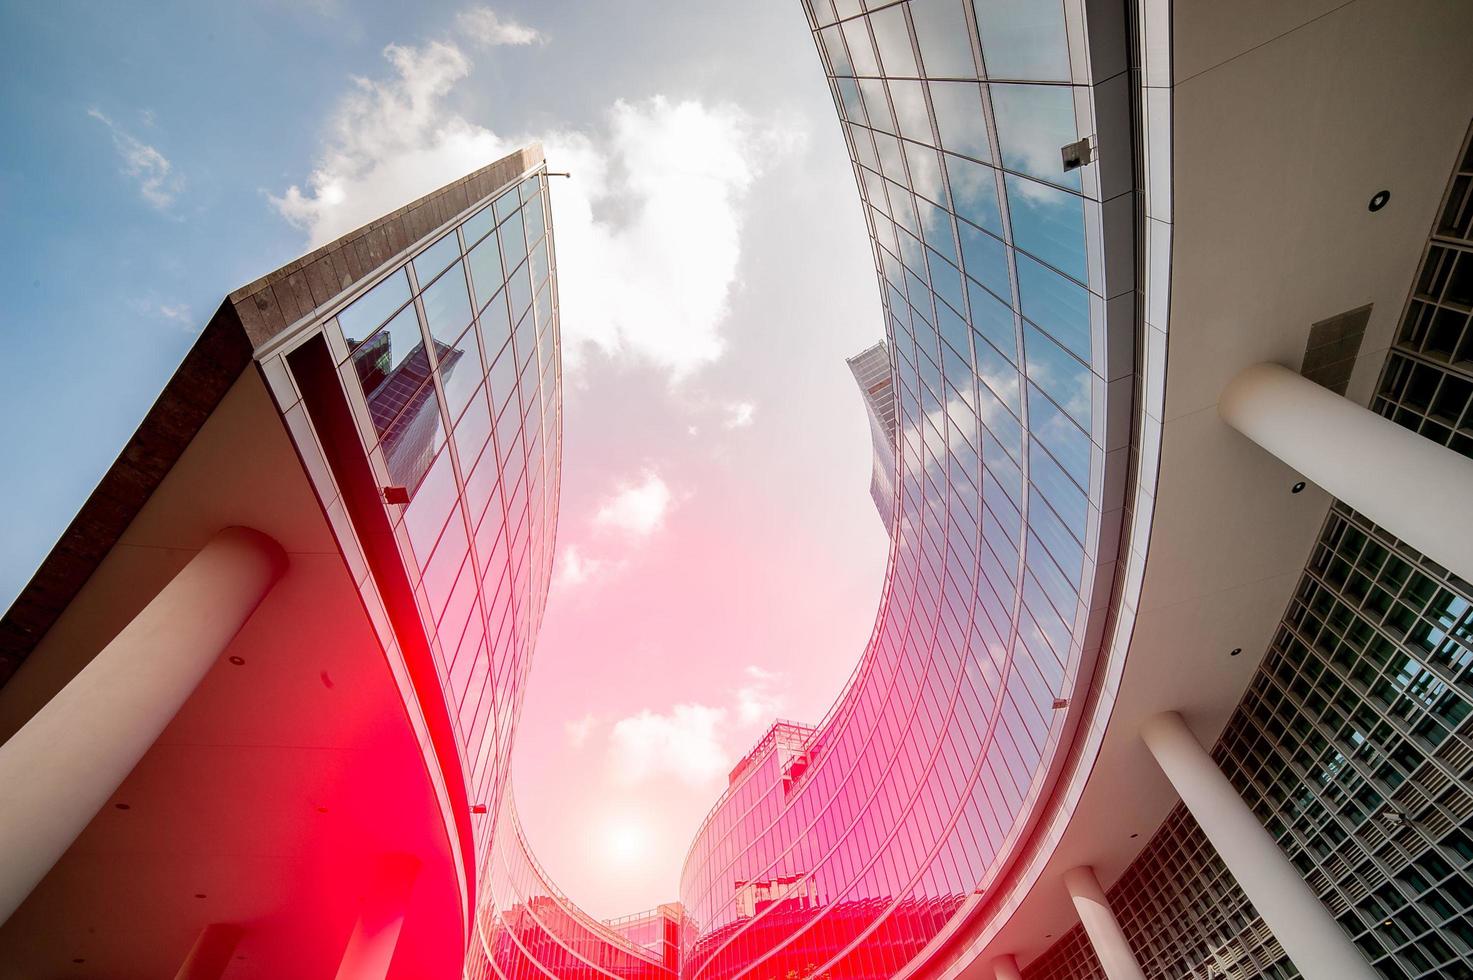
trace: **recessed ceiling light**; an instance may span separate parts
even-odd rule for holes
[[[119,810],[129,810],[131,805],[120,801],[119,803],[115,803],[115,808]]]
[[[1139,837],[1139,833],[1134,833],[1130,834],[1130,839],[1135,839]]]
[[[1291,488],[1291,493],[1296,494],[1301,493],[1306,487],[1306,481],[1297,481]]]
[[[1234,648],[1230,651],[1230,656],[1235,657],[1242,653],[1242,647]]]
[[[228,658],[230,663],[237,666],[244,665],[245,659],[237,655],[233,655]]]
[[[208,896],[204,893],[195,893],[194,897],[197,899],[204,899]]]
[[[317,806],[315,811],[321,814],[325,814],[329,812],[328,807],[324,806]]]
[[[1389,190],[1384,189],[1375,193],[1368,204],[1368,210],[1374,213],[1384,208],[1389,202],[1391,195]]]

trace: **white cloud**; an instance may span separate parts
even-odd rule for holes
[[[623,559],[607,558],[590,558],[576,545],[570,544],[558,555],[557,566],[552,578],[552,587],[559,590],[570,589],[593,582],[599,582],[619,574],[629,563]]]
[[[520,24],[510,19],[504,19],[487,6],[474,6],[461,11],[456,18],[456,25],[460,32],[479,45],[485,47],[508,45],[520,46],[546,42],[544,36],[536,30]]]
[[[123,165],[123,173],[137,182],[140,194],[148,204],[161,211],[169,208],[183,189],[183,178],[174,172],[171,162],[156,148],[142,142],[122,129],[96,107],[88,109],[87,114],[107,127]],[[147,113],[146,119],[152,126],[152,113]]]
[[[655,471],[646,471],[641,482],[635,484],[625,483],[602,503],[595,517],[596,524],[614,527],[640,537],[649,535],[661,527],[671,501],[670,489]]]
[[[735,106],[655,97],[635,103],[614,101],[602,132],[558,131],[541,136],[550,165],[575,176],[555,182],[551,198],[558,253],[564,363],[572,371],[590,349],[655,364],[676,380],[719,358],[724,348],[723,327],[737,275],[745,200],[765,161],[802,144],[805,135],[792,124],[757,120]],[[393,70],[386,80],[357,79],[330,122],[319,158],[305,188],[294,185],[270,200],[283,216],[306,231],[311,246],[321,244],[535,140],[527,135],[510,140],[455,113],[446,98],[471,72],[471,60],[452,42],[432,42],[419,47],[390,45],[384,53]]]
[[[570,745],[575,749],[581,749],[587,742],[598,721],[593,714],[586,714],[582,718],[564,723],[565,734]]]
[[[616,722],[610,731],[609,754],[612,775],[620,782],[633,785],[661,776],[672,776],[691,785],[705,785],[724,775],[728,768],[729,759],[721,743],[720,728],[726,717],[726,710],[697,704],[679,704],[668,714],[659,714],[646,710]]]
[[[727,429],[743,428],[751,425],[754,420],[756,406],[749,402],[739,402],[727,406],[727,417],[724,424]]]
[[[162,301],[155,294],[128,300],[128,306],[137,316],[169,324],[191,333],[200,326],[195,321],[191,307],[184,303]]]
[[[774,690],[783,680],[780,674],[750,664],[744,671],[748,682],[737,689],[737,716],[740,723],[745,726],[770,723],[776,719],[783,705],[783,699],[780,693]]]

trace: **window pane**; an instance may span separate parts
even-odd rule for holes
[[[338,315],[339,323],[348,345],[352,346],[370,334],[391,315],[408,301],[410,293],[407,275],[401,268],[381,282],[355,301]]]
[[[1015,253],[1019,282],[1020,298],[1024,315],[1056,338],[1069,350],[1086,362],[1090,359],[1090,332],[1088,295],[1083,288],[1021,253]]]
[[[437,398],[433,385],[426,383],[404,400],[404,409],[390,424],[382,439],[382,446],[390,476],[394,483],[415,492],[432,459],[445,440]]]
[[[1016,85],[992,85],[991,90],[1002,160],[1005,167],[1078,190],[1082,186],[1079,170],[1063,171],[1061,148],[1079,138],[1076,125],[1072,89],[1065,86]]]
[[[382,435],[404,407],[407,399],[429,376],[430,368],[414,306],[406,306],[393,320],[357,349],[353,355],[355,368],[377,431]]]
[[[930,82],[929,89],[943,148],[990,163],[992,158],[981,101],[981,88],[977,83],[954,82]]]
[[[926,74],[930,77],[975,78],[977,74],[971,44],[971,33],[966,23],[961,0],[913,0],[910,6]]]
[[[1081,282],[1087,280],[1087,262],[1084,237],[1083,204],[1081,197],[1008,173],[1006,180],[1014,243]]]
[[[470,250],[467,260],[478,301],[484,305],[501,287],[504,278],[497,239],[492,235]]]
[[[426,319],[431,335],[438,339],[446,340],[458,337],[464,327],[470,322],[471,314],[470,304],[461,263],[458,262],[424,291],[422,298]]]
[[[414,258],[413,263],[416,279],[423,286],[449,265],[459,254],[459,247],[455,233],[451,232],[441,238]]]
[[[1067,37],[1061,0],[974,0],[974,8],[988,77],[1028,80],[1070,81]]]

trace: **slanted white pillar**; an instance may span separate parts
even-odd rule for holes
[[[1008,954],[996,958],[992,963],[995,980],[1022,980],[1021,972],[1014,955]]]
[[[234,924],[212,923],[204,927],[185,960],[176,974],[174,980],[220,980],[229,964],[237,944],[243,933],[242,927]]]
[[[287,558],[277,543],[258,531],[236,527],[220,531],[77,675],[0,748],[0,894],[0,923],[8,919],[97,813],[155,741],[284,570]]]
[[[1107,977],[1111,980],[1146,980],[1144,975],[1126,938],[1113,913],[1092,867],[1079,866],[1064,873],[1064,883],[1070,894],[1083,927]]]
[[[1428,557],[1464,578],[1473,582],[1473,522],[1466,519],[1466,502],[1473,499],[1473,461],[1370,411],[1275,363],[1262,363],[1244,370],[1222,391],[1217,408],[1225,421],[1295,470]]]
[[[1142,738],[1186,806],[1254,906],[1306,980],[1375,980],[1377,975],[1196,738],[1177,712],[1167,712],[1150,718],[1141,728]]]
[[[390,967],[420,864],[419,860],[409,855],[396,854],[383,857],[372,871],[361,905],[359,916],[344,952],[334,980],[384,980]]]

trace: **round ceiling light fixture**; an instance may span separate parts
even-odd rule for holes
[[[231,655],[228,659],[231,664],[238,666],[244,665],[245,659],[237,655]]]
[[[1242,648],[1238,647],[1231,650],[1229,655],[1233,657],[1239,656],[1242,652]]]
[[[1368,206],[1368,211],[1373,213],[1382,210],[1389,202],[1391,195],[1389,190],[1383,189],[1374,194],[1370,200]]]
[[[1306,487],[1306,482],[1301,480],[1291,486],[1291,494],[1300,494]]]

